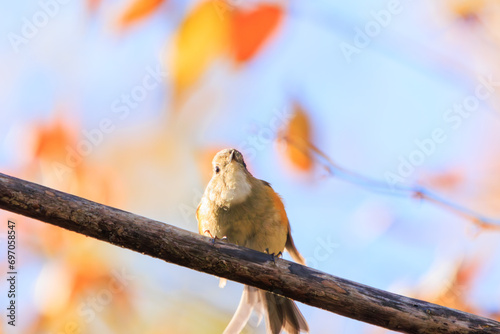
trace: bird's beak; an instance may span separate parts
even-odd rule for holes
[[[232,162],[235,156],[235,150],[232,150],[231,153],[230,158],[230,162]]]

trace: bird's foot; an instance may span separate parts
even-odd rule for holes
[[[271,255],[271,260],[272,258],[273,263],[275,263],[275,259],[281,257],[283,255],[281,251],[276,254],[277,253],[272,253],[272,254],[270,253],[268,248],[265,249],[267,250],[265,250],[267,254]]]
[[[224,241],[228,239],[227,236],[222,236],[224,237],[220,238],[217,236],[213,236],[209,230],[208,229],[204,231],[204,233],[208,233],[210,237],[212,240],[212,244],[215,245],[215,241],[218,239],[222,241]]]

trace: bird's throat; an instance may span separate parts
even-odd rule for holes
[[[252,189],[252,185],[247,178],[245,172],[239,169],[235,169],[234,171],[225,175],[224,182],[224,186],[220,189],[220,200],[222,205],[229,206],[239,204],[243,202],[248,198],[251,193]]]

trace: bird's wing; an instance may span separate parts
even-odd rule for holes
[[[261,180],[267,187],[268,196],[270,197],[273,202],[274,206],[275,209],[278,210],[280,217],[280,221],[282,225],[286,227],[289,232],[290,228],[290,227],[288,219],[284,205],[282,199],[278,193],[276,193],[268,182]]]
[[[269,183],[261,180],[268,188],[269,193],[274,202],[274,206],[279,210],[281,218],[281,223],[287,227],[287,238],[285,248],[290,254],[293,260],[301,264],[306,265],[305,260],[301,254],[300,254],[295,245],[291,233],[291,229],[287,215],[284,206],[283,202],[280,196],[274,191]]]

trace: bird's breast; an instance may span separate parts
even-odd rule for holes
[[[252,184],[248,181],[246,173],[239,169],[237,169],[230,173],[226,173],[223,178],[223,182],[218,182],[218,186],[214,186],[210,196],[210,200],[220,205],[229,207],[235,205],[245,202],[252,192]]]

